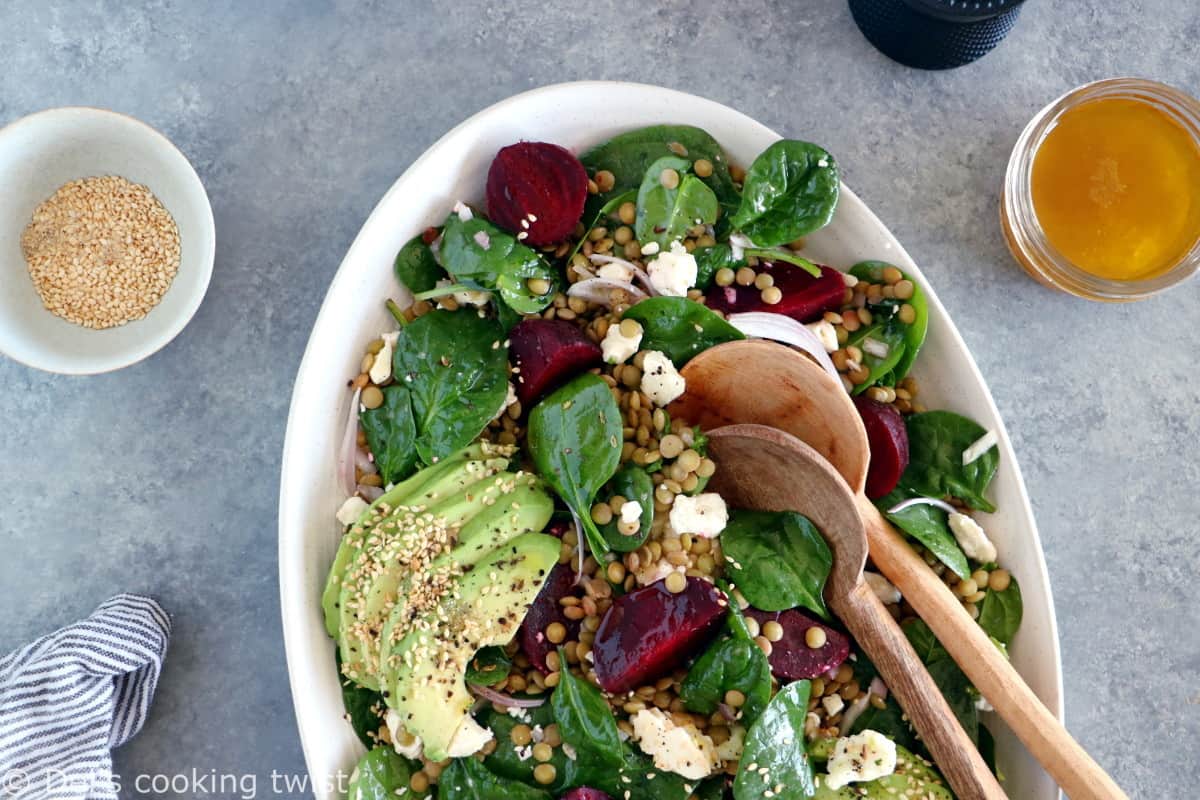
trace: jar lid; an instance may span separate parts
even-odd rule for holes
[[[1024,0],[848,0],[853,18],[868,40],[884,54],[905,65],[926,69],[945,69],[967,64],[983,56],[1003,40],[1015,23]]]

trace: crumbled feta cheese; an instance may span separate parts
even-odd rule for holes
[[[832,353],[836,351],[840,348],[835,327],[829,322],[825,320],[821,320],[816,322],[805,325],[819,340],[827,353]]]
[[[739,761],[743,752],[746,730],[742,725],[733,724],[729,729],[729,738],[720,745],[716,745],[715,750],[718,758],[722,761]]]
[[[470,207],[462,201],[457,201],[452,209],[459,217],[460,221],[465,222],[469,221],[473,219],[473,213]]]
[[[520,761],[525,761],[532,757],[532,745],[525,745],[527,746],[515,748],[515,753]]]
[[[353,525],[361,515],[369,506],[361,497],[354,495],[347,499],[342,505],[336,513],[336,519],[344,526]]]
[[[599,266],[596,271],[597,277],[622,282],[630,282],[634,275],[634,271],[628,264],[620,262],[613,262],[611,263],[605,263]]]
[[[641,329],[634,337],[627,337],[622,333],[620,324],[613,324],[608,327],[605,337],[601,342],[601,346],[604,362],[611,364],[622,364],[638,352],[643,336]]]
[[[684,393],[686,386],[685,380],[679,373],[670,359],[660,351],[650,351],[644,356],[642,378],[640,388],[656,406],[666,406]]]
[[[885,604],[894,604],[899,603],[902,597],[901,591],[883,576],[877,573],[869,571],[864,571],[863,576],[866,582],[878,599]]]
[[[995,710],[994,708],[986,698],[981,695],[975,701],[976,709],[983,712],[991,712]]]
[[[685,249],[681,242],[673,242],[669,251],[663,252],[649,264],[647,269],[650,283],[657,292],[662,295],[684,297],[697,281],[698,267],[695,257]]]
[[[470,756],[477,752],[493,739],[493,733],[490,729],[481,726],[468,714],[463,719],[454,734],[447,748],[448,757],[461,758]]]
[[[523,722],[528,722],[530,718],[529,713],[527,709],[515,706],[511,706],[506,708],[506,713],[510,716]]]
[[[827,714],[831,716],[838,714],[845,706],[843,698],[837,694],[833,694],[822,697],[821,702]]]
[[[872,337],[867,337],[861,341],[862,351],[879,359],[886,359],[890,351],[890,347],[887,343]]]
[[[816,737],[820,727],[820,717],[814,712],[808,712],[805,717],[804,728],[804,734],[806,739],[812,739]]]
[[[660,247],[658,243],[652,241],[642,246],[641,251],[641,255],[654,255],[659,253]]]
[[[393,747],[397,753],[409,759],[416,760],[421,759],[423,748],[422,740],[408,732],[402,725],[402,716],[394,709],[388,709],[385,719],[385,723],[391,736]]]
[[[689,779],[698,780],[708,776],[717,764],[717,756],[712,739],[698,730],[694,725],[678,726],[668,714],[657,708],[648,708],[637,712],[631,719],[635,739],[642,750],[653,758],[654,765],[660,769],[673,772]]]
[[[577,752],[569,743],[563,742],[561,748],[564,754],[569,760],[573,761],[577,760]],[[628,737],[621,730],[620,735],[626,737],[621,740],[623,741]]]
[[[755,243],[743,234],[735,233],[729,237],[729,243],[731,250],[731,255],[735,262],[744,260],[744,251],[748,248],[756,248]]]
[[[622,523],[633,523],[639,521],[643,510],[641,503],[635,500],[630,500],[623,503],[620,514]]]
[[[376,384],[383,384],[392,377],[392,364],[394,348],[398,340],[399,332],[392,332],[381,335],[383,346],[374,359],[369,374],[371,381]]]
[[[980,525],[973,518],[961,513],[949,514],[948,520],[949,526],[961,548],[968,557],[982,563],[996,562],[997,550]]]
[[[720,534],[725,528],[728,522],[728,512],[725,502],[719,494],[709,492],[691,496],[680,494],[674,499],[668,520],[673,530],[679,534],[688,533],[705,538],[713,538]]]
[[[981,457],[989,450],[997,445],[998,441],[996,433],[992,430],[987,430],[982,436],[963,451],[962,458],[962,463],[965,467]]]
[[[838,789],[852,782],[865,782],[892,775],[896,767],[896,744],[881,733],[871,730],[865,730],[857,735],[839,738],[827,763],[828,774],[824,784],[830,789]]]

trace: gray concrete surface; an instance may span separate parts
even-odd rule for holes
[[[1061,624],[1068,719],[1076,735],[1136,798],[1173,797],[1200,783],[1200,621],[1193,596],[1200,567],[1197,441],[1200,423],[1194,365],[1200,342],[1195,284],[1142,304],[1108,308],[1048,292],[1023,276],[1008,257],[996,221],[997,192],[1010,148],[1028,117],[1061,92],[1092,79],[1127,74],[1155,77],[1200,94],[1200,11],[1185,1],[1030,3],[1011,37],[985,60],[954,72],[931,74],[902,68],[876,53],[855,30],[843,1],[616,2],[356,3],[345,0],[178,2],[11,0],[0,5],[0,122],[62,103],[98,105],[134,114],[166,132],[193,161],[211,194],[218,232],[216,267],[207,300],[188,329],[160,354],[117,374],[80,380],[51,376],[0,360],[0,652],[82,615],[118,589],[154,593],[174,615],[176,635],[148,728],[116,756],[121,774],[255,774],[257,796],[271,796],[270,772],[303,773],[281,643],[275,558],[278,461],[291,382],[322,294],[357,229],[393,179],[445,130],[492,102],[540,84],[583,78],[638,80],[692,91],[734,106],[783,132],[828,144],[844,166],[846,178],[923,264],[971,346],[1013,434],[1044,537]],[[167,796],[238,797],[209,784]],[[157,795],[127,784],[125,797]]]

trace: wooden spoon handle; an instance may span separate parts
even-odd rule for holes
[[[1090,757],[1032,691],[940,578],[935,575],[913,549],[866,498],[859,494],[858,503],[866,528],[871,558],[875,565],[901,592],[906,600],[927,624],[962,670],[1028,749],[1072,800],[1128,800],[1127,796],[1104,770]]]
[[[1008,800],[1006,795],[960,724],[935,683],[899,626],[865,582],[859,582],[849,594],[830,598],[832,608],[877,668],[881,677],[908,716],[959,800]]]

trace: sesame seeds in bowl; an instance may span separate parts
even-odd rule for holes
[[[170,342],[190,320],[205,294],[212,269],[215,239],[212,213],[205,190],[186,158],[163,135],[131,117],[94,108],[59,108],[30,115],[0,130],[0,179],[8,189],[0,197],[0,283],[0,352],[31,367],[67,374],[92,374],[114,370],[138,362]]]

